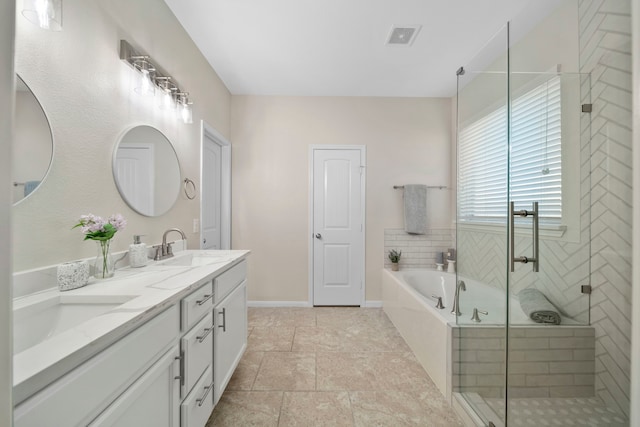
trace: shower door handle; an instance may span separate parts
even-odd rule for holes
[[[539,215],[538,202],[533,202],[533,207],[531,211],[523,210],[515,211],[514,202],[510,202],[509,210],[510,244],[510,271],[515,272],[515,263],[518,262],[526,264],[530,262],[533,264],[533,272],[539,272]],[[533,253],[532,257],[521,256],[519,257],[515,257],[515,215],[522,217],[526,217],[531,216],[533,220],[532,233],[532,243]]]

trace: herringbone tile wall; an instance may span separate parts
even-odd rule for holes
[[[632,99],[631,34],[631,5],[629,0],[580,0],[579,4],[580,52],[581,72],[590,74],[593,109],[591,120],[591,282],[594,289],[591,298],[591,321],[596,331],[596,394],[609,405],[629,415],[631,310],[632,192],[632,130],[631,125]]]

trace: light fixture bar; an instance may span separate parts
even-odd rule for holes
[[[154,62],[151,57],[137,50],[129,43],[125,40],[120,40],[120,59],[126,62],[138,72],[142,72],[140,65],[141,61],[145,63],[148,68],[154,72],[151,81],[154,86],[165,92],[169,91],[172,95],[177,103],[188,106],[189,111],[192,101],[187,96],[189,92],[185,92],[179,85],[176,80],[172,77],[163,69]],[[189,121],[185,120],[186,124]]]

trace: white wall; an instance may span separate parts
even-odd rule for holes
[[[383,265],[384,228],[403,228],[402,191],[393,190],[393,185],[420,183],[431,185],[450,185],[450,99],[398,98],[232,96],[231,139],[233,143],[233,248],[251,248],[249,299],[263,301],[308,301],[309,187],[309,145],[318,144],[367,145],[366,232],[366,300],[381,300],[381,269]],[[428,228],[449,228],[451,219],[449,190],[430,190],[428,196]]]
[[[0,5],[0,58],[4,58],[0,62],[0,182],[4,183],[0,187],[0,427],[8,427],[12,425],[12,345],[11,335],[12,327],[11,296],[12,292],[11,281],[11,196],[9,183],[11,179],[11,150],[13,119],[14,80],[13,61],[14,29],[14,17],[15,0],[1,0]]]
[[[106,216],[120,211],[128,221],[128,228],[114,237],[113,251],[126,250],[134,234],[145,234],[146,243],[158,243],[164,230],[177,226],[187,233],[190,247],[198,247],[198,236],[192,232],[192,219],[200,216],[199,200],[190,201],[181,193],[176,205],[169,213],[157,218],[146,218],[131,210],[118,194],[112,175],[112,153],[118,138],[125,129],[137,124],[151,125],[163,132],[174,145],[180,161],[183,177],[190,177],[199,187],[200,165],[200,120],[204,119],[225,136],[229,136],[230,94],[165,4],[157,0],[92,0],[64,0],[64,29],[60,32],[44,32],[16,13],[16,70],[40,101],[51,123],[55,145],[54,161],[49,175],[34,194],[14,208],[14,267],[17,271],[94,255],[95,245],[83,241],[79,230],[70,230],[80,214],[90,213]],[[135,71],[119,58],[119,41],[123,38],[142,50],[177,80],[180,86],[191,93],[193,101],[194,125],[183,124],[166,110],[160,110],[155,99],[141,97],[133,91]]]

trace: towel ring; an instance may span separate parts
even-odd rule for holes
[[[197,191],[195,183],[190,179],[185,177],[184,182],[184,190],[186,197],[190,200],[191,200],[195,199],[196,195],[196,191]],[[189,187],[189,183],[192,188],[191,193],[192,193],[190,196]]]

